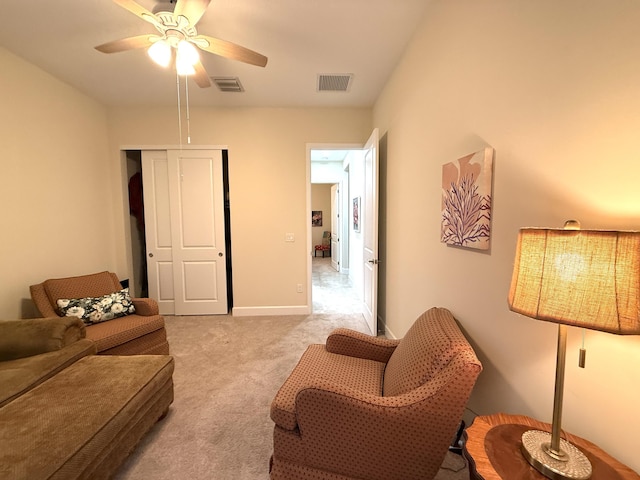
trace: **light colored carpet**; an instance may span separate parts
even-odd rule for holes
[[[323,343],[330,331],[341,326],[365,332],[366,326],[361,315],[318,314],[307,316],[264,317],[196,316],[166,318],[170,348],[176,362],[174,377],[175,400],[167,417],[156,425],[119,470],[115,480],[268,480],[268,459],[271,455],[273,424],[269,417],[269,404],[309,343]],[[468,480],[468,475],[465,462],[460,456],[450,455],[439,475],[438,480]]]

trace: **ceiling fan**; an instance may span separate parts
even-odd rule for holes
[[[175,57],[177,72],[182,75],[193,75],[196,84],[204,88],[211,86],[210,78],[200,60],[197,48],[220,56],[263,67],[267,64],[267,57],[246,48],[230,42],[197,33],[195,26],[201,18],[212,0],[175,0],[174,12],[164,11],[153,13],[132,0],[112,0],[117,4],[153,25],[160,34],[145,34],[105,43],[94,48],[103,53],[113,53],[142,48],[148,48],[148,53],[155,62],[163,66],[168,66]]]

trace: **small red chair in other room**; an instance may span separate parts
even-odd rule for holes
[[[320,250],[322,253],[322,257],[325,258],[325,252],[328,252],[331,257],[331,249],[330,232],[324,230],[322,240],[322,244],[318,245],[315,245],[314,250],[314,258],[317,254]]]

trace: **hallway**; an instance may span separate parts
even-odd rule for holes
[[[362,301],[359,295],[353,288],[348,275],[335,271],[331,265],[331,257],[314,257],[312,263],[312,282],[313,314],[339,314],[362,313]]]

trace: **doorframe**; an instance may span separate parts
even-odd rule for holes
[[[306,229],[307,278],[306,282],[307,302],[308,313],[313,313],[313,304],[312,289],[313,285],[312,276],[312,259],[313,255],[312,234],[312,226],[309,220],[312,208],[311,203],[311,150],[362,150],[365,144],[359,143],[306,143],[306,210],[307,214]]]
[[[127,151],[136,150],[217,150],[227,151],[227,156],[229,149],[227,145],[186,145],[164,144],[155,145],[143,144],[125,144],[118,147],[120,162],[122,198],[122,207],[124,227],[126,267],[129,278],[130,285],[136,285],[136,274],[133,261],[132,238],[130,219],[128,184],[128,180]],[[228,231],[226,235],[231,235]],[[226,260],[230,263],[230,258]],[[225,210],[225,217],[227,212]],[[228,296],[230,295],[228,289]]]

